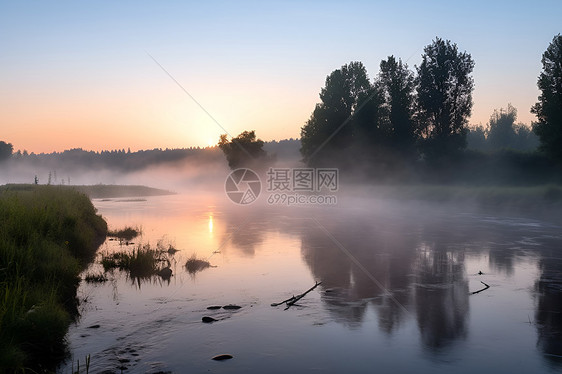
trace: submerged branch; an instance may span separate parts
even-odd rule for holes
[[[481,289],[470,293],[470,295],[473,295],[481,292],[486,290],[486,289],[490,288],[490,286],[482,281],[480,282],[485,285],[485,287]]]
[[[284,309],[286,310],[292,306],[298,301],[304,297],[307,294],[313,290],[319,285],[323,282],[316,282],[315,285],[303,293],[296,296],[293,296],[290,298],[278,303],[272,303],[271,306],[276,307],[274,306],[278,306],[282,304],[286,304],[288,306]]]

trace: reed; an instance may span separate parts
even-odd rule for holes
[[[102,254],[101,263],[105,271],[116,269],[127,271],[132,278],[148,278],[158,273],[162,263],[167,262],[161,250],[151,248],[149,244],[144,245],[139,245],[131,251],[122,251]]]
[[[139,228],[125,227],[125,228],[118,230],[109,230],[107,235],[111,237],[115,237],[121,241],[129,241],[135,238],[141,234],[141,230]]]
[[[187,261],[185,266],[189,273],[193,275],[200,271],[201,271],[211,266],[209,262],[205,260],[197,258],[197,257],[194,253]]]

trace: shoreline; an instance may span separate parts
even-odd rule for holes
[[[0,185],[0,191],[31,191],[37,187],[47,186],[61,189],[62,190],[74,190],[87,195],[90,199],[111,198],[125,198],[136,197],[159,196],[173,195],[177,193],[171,191],[140,185],[117,185],[107,184],[85,185],[45,185],[23,184],[7,184],[3,185]]]
[[[36,372],[53,372],[68,353],[65,338],[68,328],[78,315],[77,289],[80,283],[79,274],[93,259],[97,250],[107,235],[107,223],[97,212],[88,196],[71,188],[59,188],[55,186],[37,186],[31,185],[24,188],[8,188],[0,185],[0,312],[0,371],[10,372],[30,369]]]

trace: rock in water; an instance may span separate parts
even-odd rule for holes
[[[207,323],[211,323],[217,321],[217,319],[211,317],[205,316],[203,317],[202,318],[202,322]]]
[[[221,361],[231,359],[233,358],[233,356],[229,354],[222,354],[213,357],[212,360]]]
[[[169,279],[172,275],[172,271],[170,267],[166,267],[160,270],[159,269],[158,275],[165,279]]]
[[[206,308],[209,310],[216,310],[221,308],[221,306],[210,306]]]
[[[237,310],[241,308],[241,306],[230,304],[222,307],[224,308],[222,309],[229,310]]]

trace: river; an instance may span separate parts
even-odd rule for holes
[[[125,271],[108,272],[109,281],[102,283],[81,283],[78,293],[81,303],[81,318],[69,329],[68,342],[72,357],[58,372],[68,374],[80,362],[81,372],[85,372],[85,356],[90,355],[89,373],[206,373],[289,373],[293,372],[352,373],[447,373],[502,372],[517,373],[562,372],[562,231],[559,225],[538,219],[507,216],[436,206],[353,197],[343,198],[333,207],[305,207],[237,206],[220,195],[197,193],[124,200],[117,199],[93,200],[110,227],[141,226],[143,235],[133,241],[137,243],[169,243],[181,251],[168,256],[173,273],[169,282],[158,277],[145,280],[131,279]],[[194,254],[209,261],[212,266],[194,274],[185,269],[186,260]],[[290,308],[270,305],[307,291],[317,282],[322,283]],[[128,249],[109,239],[99,250],[99,254]],[[207,310],[208,306],[241,305],[239,310]],[[101,265],[95,262],[83,274],[102,271]],[[211,360],[218,354],[230,354],[234,358],[223,361]],[[212,324],[201,322],[205,315],[218,320]]]

